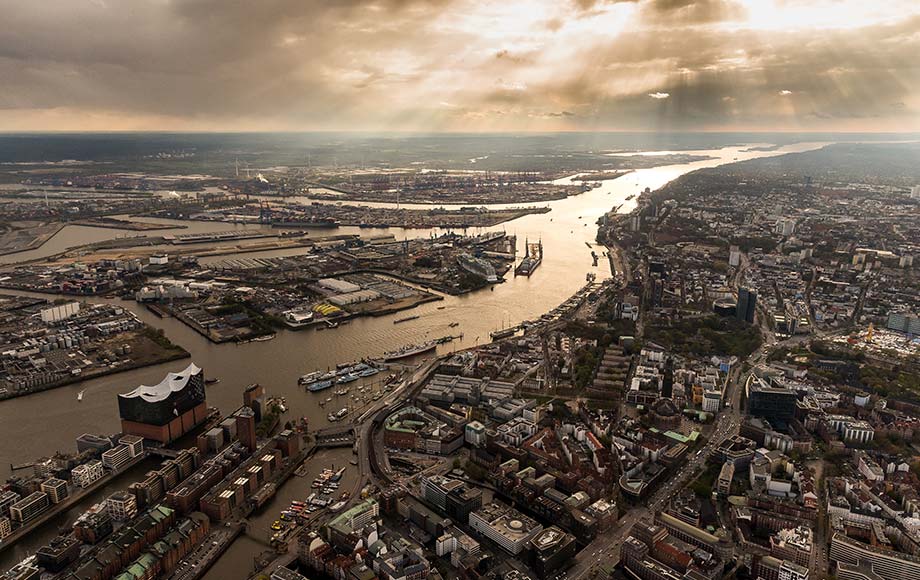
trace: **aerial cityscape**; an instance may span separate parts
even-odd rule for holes
[[[920,5],[910,1],[804,0],[438,0],[83,2],[0,2],[0,235],[0,580],[720,580],[920,580],[920,19]]]

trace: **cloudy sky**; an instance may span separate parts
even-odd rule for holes
[[[0,0],[0,131],[45,130],[405,130],[410,131],[739,130],[920,131],[920,3],[916,0],[83,0]]]

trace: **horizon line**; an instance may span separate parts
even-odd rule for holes
[[[806,135],[826,134],[831,135],[920,135],[920,129],[900,131],[852,131],[818,130],[679,130],[670,131],[650,130],[571,130],[537,131],[524,130],[516,131],[467,131],[377,130],[348,129],[338,130],[321,129],[309,130],[159,130],[137,129],[113,130],[0,130],[0,136],[35,135],[107,135],[130,134],[191,135],[246,135],[269,134],[285,135],[328,134],[381,135],[392,134],[415,135],[479,135],[486,136],[509,135],[568,135],[609,134],[670,135],[693,134],[731,135],[739,134]]]

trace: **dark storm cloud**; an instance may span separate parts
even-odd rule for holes
[[[502,119],[501,128],[616,128],[772,126],[845,119],[882,119],[890,123],[917,123],[920,83],[916,54],[920,54],[920,15],[902,0],[874,23],[862,24],[857,13],[842,26],[822,26],[820,12],[813,28],[793,23],[764,28],[750,16],[758,4],[737,0],[511,0],[499,4],[482,0],[163,0],[47,0],[42,2],[0,1],[0,80],[0,128],[105,128],[117,119],[116,127],[237,129],[386,128],[435,129],[495,129],[489,119]],[[804,0],[784,0],[777,8],[809,6]],[[835,6],[860,6],[856,0],[844,0]]]
[[[669,25],[696,24],[715,22],[740,20],[745,16],[746,10],[742,4],[733,0],[651,0],[643,5],[642,11],[643,17],[646,21]]]
[[[626,32],[608,44],[587,47],[583,60],[589,64],[562,82],[554,81],[508,98],[522,107],[533,107],[546,100],[565,104],[578,112],[584,127],[604,126],[625,129],[667,127],[684,129],[738,125],[769,128],[787,123],[790,116],[807,122],[814,119],[858,120],[900,115],[916,126],[916,113],[905,105],[920,85],[920,74],[913,55],[920,54],[920,17],[913,17],[895,24],[805,35],[794,33],[753,34],[745,30],[714,30],[689,23],[672,34],[662,35],[658,28],[642,28]],[[657,66],[666,72],[653,91],[644,88],[610,94],[611,85],[616,89],[625,79]],[[681,10],[676,2],[661,9]],[[652,92],[668,98],[648,98]]]
[[[364,51],[393,47],[412,37],[399,29],[412,27],[445,3],[404,0],[313,2],[294,0],[261,0],[257,2],[202,0],[171,2],[74,2],[68,1],[31,3],[16,2],[3,7],[5,23],[0,29],[0,74],[6,87],[0,93],[0,108],[90,107],[173,115],[220,115],[249,114],[254,108],[275,109],[299,105],[328,109],[330,104],[342,105],[343,87],[323,81],[325,63],[349,52],[340,36],[351,35]],[[361,89],[388,76],[371,63],[349,62],[358,78],[344,85]],[[367,18],[370,13],[378,15],[376,21]]]

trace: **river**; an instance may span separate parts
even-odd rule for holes
[[[771,151],[744,151],[748,146],[686,152],[713,157],[702,161],[637,170],[583,194],[543,204],[552,208],[549,213],[529,215],[495,227],[472,231],[502,230],[518,235],[518,250],[522,255],[525,238],[543,240],[544,262],[531,277],[510,277],[491,291],[486,290],[423,305],[411,311],[421,318],[394,326],[392,316],[356,319],[334,330],[280,331],[272,342],[214,345],[176,319],[160,319],[132,301],[122,302],[148,324],[163,329],[170,339],[188,349],[193,358],[104,377],[0,403],[0,481],[9,476],[9,464],[25,462],[61,450],[75,450],[75,438],[83,433],[111,433],[119,431],[116,395],[142,384],[156,384],[168,372],[182,370],[191,360],[222,382],[208,388],[208,404],[228,413],[240,405],[243,387],[258,381],[270,395],[285,396],[291,409],[287,418],[308,417],[311,427],[320,428],[327,423],[325,416],[337,405],[318,406],[329,394],[304,393],[295,380],[304,373],[439,336],[463,332],[464,339],[439,347],[441,353],[489,341],[489,331],[537,317],[558,305],[585,284],[586,273],[595,272],[599,281],[610,276],[607,259],[594,268],[587,243],[601,256],[604,248],[595,246],[596,219],[618,205],[623,213],[630,211],[644,188],[654,190],[690,171],[732,162],[818,148],[825,143],[799,143]],[[67,226],[40,249],[3,257],[0,264],[49,256],[71,247],[124,235],[125,231]],[[263,548],[245,537],[234,544],[206,579],[226,578],[231,571],[251,570],[253,556]],[[0,571],[8,567],[49,540],[60,520],[0,555]],[[399,239],[431,235],[438,230],[366,229],[344,227],[334,233],[371,235],[391,233]],[[175,233],[228,230],[234,227],[260,228],[264,226],[158,220],[166,224],[190,226]],[[279,509],[271,504],[254,522],[254,529],[265,529]],[[279,495],[288,499],[295,496],[291,486],[303,487],[303,480],[294,479]],[[288,255],[305,251],[297,249],[246,254],[252,256]],[[76,394],[85,389],[84,401],[77,403]],[[449,328],[451,322],[459,322],[459,328]],[[348,457],[330,454],[330,460]]]

